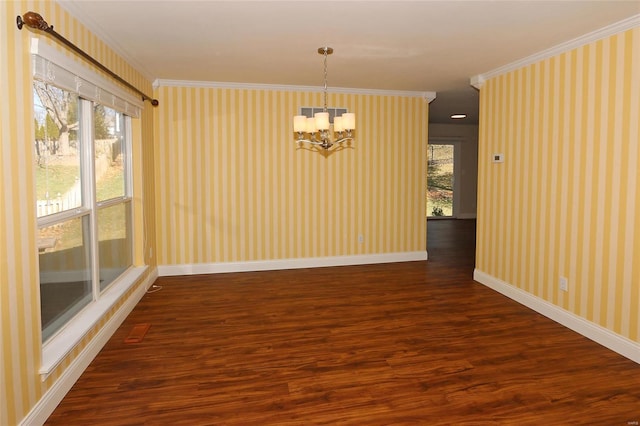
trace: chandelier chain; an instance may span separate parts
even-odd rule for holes
[[[327,64],[328,50],[329,49],[325,48],[324,53],[324,107],[323,111],[327,113],[327,104],[328,106],[327,97],[328,88],[327,83],[328,72],[327,69]]]

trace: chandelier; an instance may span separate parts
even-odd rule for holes
[[[318,53],[324,55],[324,104],[323,111],[314,114],[314,117],[308,117],[304,115],[297,115],[293,117],[294,131],[296,134],[296,141],[299,147],[304,143],[320,147],[327,150],[336,145],[353,140],[353,132],[355,129],[355,113],[343,113],[342,116],[336,116],[333,120],[333,129],[331,129],[330,118],[327,106],[327,56],[333,53],[333,48],[329,47],[318,48]]]

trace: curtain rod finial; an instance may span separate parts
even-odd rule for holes
[[[41,15],[35,12],[29,11],[22,16],[18,15],[16,21],[18,29],[22,29],[23,25],[27,24],[26,25],[31,28],[40,30],[45,31],[52,29],[44,19]]]

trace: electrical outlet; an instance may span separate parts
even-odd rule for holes
[[[559,280],[559,286],[560,290],[564,291],[568,291],[568,279],[565,277],[560,277]]]
[[[359,234],[358,237],[358,242],[359,244],[363,244],[364,242],[364,236],[363,234]]]

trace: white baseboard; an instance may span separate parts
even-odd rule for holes
[[[19,424],[27,426],[43,425],[91,362],[104,346],[158,277],[157,269],[152,271],[149,275],[117,312],[112,316],[94,338],[73,361],[60,377],[45,393],[28,414]]]
[[[474,269],[474,280],[549,318],[558,323],[635,362],[640,364],[640,344],[579,316],[551,303],[477,269]]]
[[[225,273],[275,270],[356,265],[428,260],[428,255],[426,251],[417,251],[409,252],[363,255],[343,256],[311,258],[287,259],[240,262],[212,263],[169,265],[158,265],[158,276],[168,276]]]

